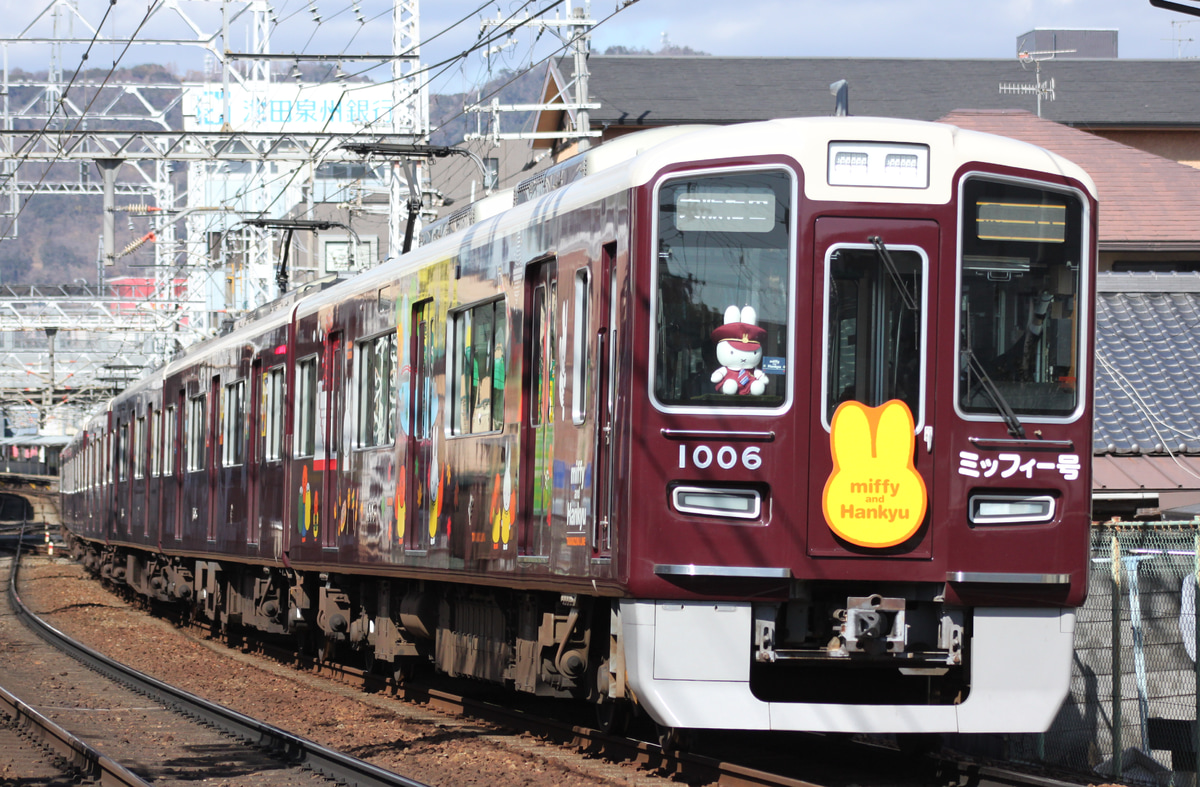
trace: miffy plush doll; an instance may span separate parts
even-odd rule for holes
[[[762,345],[766,338],[766,330],[756,325],[756,312],[752,307],[746,306],[739,310],[737,306],[728,306],[724,316],[724,324],[713,331],[711,337],[716,343],[716,355],[721,367],[712,374],[711,381],[716,384],[717,392],[729,395],[763,395],[768,378],[759,368],[764,353]]]

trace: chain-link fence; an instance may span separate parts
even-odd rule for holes
[[[1078,612],[1071,691],[1051,729],[1042,735],[1014,735],[991,741],[988,754],[1070,772],[1089,778],[1132,784],[1190,786],[1196,784],[1196,698],[1200,677],[1195,658],[1197,650],[1196,610],[1197,545],[1200,540],[1200,521],[1167,523],[1126,523],[1095,526],[1092,538],[1092,564],[1088,601]]]

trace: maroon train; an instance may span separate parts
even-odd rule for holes
[[[130,388],[87,424],[64,454],[63,509],[76,553],[111,579],[215,621],[300,637],[315,646],[358,650],[372,667],[404,673],[418,662],[529,692],[593,700],[606,718],[635,705],[664,727],[920,732],[1044,730],[1068,688],[1075,608],[1085,599],[1088,550],[1096,200],[1089,176],[1066,160],[1026,144],[937,124],[862,118],[822,118],[643,132],[599,146],[427,228],[418,250],[335,286],[293,293]]]

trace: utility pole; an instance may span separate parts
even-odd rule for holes
[[[70,286],[47,297],[32,297],[23,290],[0,292],[0,332],[46,330],[54,353],[54,332],[88,332],[96,337],[136,333],[171,351],[179,337],[188,343],[209,333],[222,315],[268,301],[277,291],[273,227],[244,223],[245,216],[271,220],[312,207],[314,174],[320,165],[358,160],[339,148],[345,141],[420,143],[428,138],[428,92],[419,62],[419,0],[393,0],[394,28],[392,54],[272,54],[269,38],[273,29],[270,0],[220,0],[199,11],[169,0],[146,12],[153,37],[121,38],[97,17],[110,4],[75,0],[36,0],[28,21],[11,20],[0,40],[3,57],[0,114],[0,235],[15,238],[20,199],[29,194],[87,194],[104,198],[96,264],[96,293]],[[218,65],[208,85],[94,83],[82,71],[68,92],[65,85],[76,64],[63,58],[79,47],[110,44],[116,52],[129,45],[198,47]],[[272,82],[273,60],[301,60],[338,60],[353,60],[392,61],[393,85]],[[10,381],[17,374],[50,381],[43,396],[21,394],[28,407],[54,403],[55,357],[40,350],[17,357],[0,349],[0,392],[20,389]],[[390,232],[396,251],[402,246],[406,206],[421,197],[419,158],[397,162]],[[99,381],[86,359],[101,352],[122,352],[137,368],[164,360],[149,350],[78,349],[74,334],[66,349],[73,392]],[[103,287],[113,262],[152,240],[154,261],[142,279],[111,293]],[[9,46],[34,46],[50,56],[49,78],[10,81]],[[20,179],[29,169],[70,162],[79,166],[78,181]],[[149,221],[148,231],[123,249],[116,213]],[[173,176],[187,166],[187,193],[176,197]],[[375,172],[371,182],[386,189],[388,172]],[[231,271],[234,277],[230,302],[221,283]],[[94,161],[102,177],[87,177]],[[230,249],[227,268],[221,268],[224,248]],[[174,124],[182,104],[183,129]],[[368,23],[354,1],[359,24]]]
[[[44,331],[48,341],[48,378],[46,387],[43,389],[42,406],[39,413],[39,429],[44,429],[52,405],[55,382],[55,339],[58,329],[54,327],[46,327]]]
[[[397,143],[406,139],[411,144],[427,144],[429,132],[428,109],[428,82],[418,76],[420,45],[418,0],[398,0],[394,3],[392,80],[393,90],[391,131]],[[390,256],[397,256],[407,251],[422,207],[422,183],[424,169],[418,159],[403,158],[390,162],[388,234]]]
[[[601,136],[601,132],[591,130],[588,110],[601,108],[599,104],[591,102],[588,91],[589,74],[587,61],[590,50],[590,30],[597,23],[590,17],[590,0],[582,0],[582,6],[573,8],[568,0],[566,18],[538,19],[527,17],[517,20],[484,20],[482,26],[485,31],[490,27],[511,30],[523,27],[550,31],[571,48],[574,71],[571,82],[563,90],[564,94],[573,88],[573,101],[568,101],[566,95],[560,94],[561,101],[547,103],[502,105],[496,98],[489,104],[476,104],[465,107],[465,111],[475,113],[490,113],[492,130],[485,134],[468,134],[465,140],[490,139],[495,143],[507,139],[547,139],[578,140],[579,150],[587,149],[592,138]],[[572,127],[563,131],[547,132],[501,132],[501,114],[507,112],[524,112],[550,110],[565,110],[575,116]]]

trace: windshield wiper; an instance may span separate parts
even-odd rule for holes
[[[874,245],[877,254],[904,302],[906,308],[911,311],[915,311],[919,308],[913,294],[909,292],[895,263],[880,236],[870,236],[867,241]]]
[[[966,347],[964,352],[969,370],[977,376],[984,392],[999,412],[1006,424],[1010,435],[1015,438],[1024,439],[1026,435],[1023,426],[1007,401],[988,375],[970,347]]]

